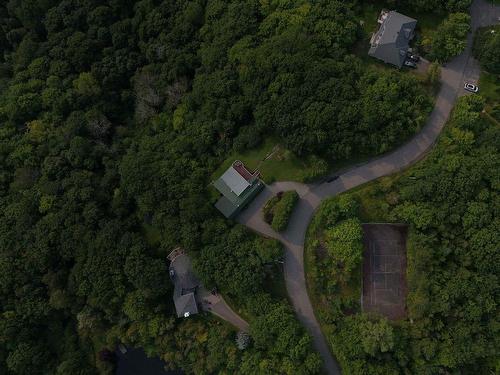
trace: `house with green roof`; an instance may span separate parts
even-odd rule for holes
[[[233,218],[247,205],[248,205],[263,188],[264,184],[259,178],[259,171],[249,172],[241,161],[237,160],[226,170],[220,178],[213,182],[213,186],[223,195],[214,206],[227,218]]]

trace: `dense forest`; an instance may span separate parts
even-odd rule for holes
[[[286,302],[266,295],[261,270],[278,256],[280,250],[222,218],[213,207],[208,187],[210,175],[230,151],[254,148],[269,135],[277,136],[296,156],[316,155],[319,160],[349,159],[359,153],[373,155],[392,149],[420,129],[431,106],[431,98],[416,78],[396,71],[389,73],[371,68],[350,52],[360,33],[357,12],[362,2],[353,1],[92,0],[11,0],[0,3],[0,296],[0,374],[89,374],[110,372],[107,353],[119,342],[144,347],[149,354],[160,355],[172,367],[199,374],[216,373],[318,373],[321,362]],[[234,331],[211,318],[202,316],[183,321],[175,320],[165,257],[174,246],[181,246],[191,253],[203,280],[244,303],[251,317],[252,344],[242,352],[234,345]],[[419,10],[464,11],[471,1],[459,0],[390,1],[395,6],[402,4]]]
[[[498,301],[500,297],[499,219],[500,137],[498,124],[481,114],[485,102],[478,96],[468,96],[460,99],[452,115],[452,119],[436,148],[427,159],[398,177],[390,177],[325,202],[311,226],[308,256],[311,262],[311,289],[318,304],[318,314],[345,374],[439,374],[443,373],[480,374],[498,373],[499,360]],[[410,223],[408,242],[408,277],[407,319],[390,323],[387,319],[361,312],[359,303],[362,242],[360,221]],[[327,256],[317,251],[326,248]]]

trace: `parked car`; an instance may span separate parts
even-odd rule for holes
[[[405,60],[404,65],[405,66],[411,68],[416,69],[417,67],[416,63],[410,60]]]
[[[420,60],[420,56],[417,55],[410,52],[407,52],[407,57],[413,61],[414,62],[419,62]]]
[[[327,183],[330,183],[338,179],[340,177],[337,175],[333,175],[335,176],[328,177],[326,180]]]
[[[477,93],[479,90],[478,86],[474,84],[470,83],[465,83],[464,85],[464,89],[470,92]]]

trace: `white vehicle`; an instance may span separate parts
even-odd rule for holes
[[[465,83],[464,85],[464,89],[470,92],[477,93],[479,90],[478,86],[475,85],[471,83]]]

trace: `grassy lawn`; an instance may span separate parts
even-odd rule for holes
[[[267,184],[277,181],[296,181],[303,182],[308,174],[311,167],[310,163],[297,157],[291,152],[282,147],[275,138],[267,138],[261,146],[255,149],[241,153],[234,153],[229,156],[212,175],[212,179],[216,179],[231,165],[234,160],[241,160],[251,170],[258,169],[261,173],[262,178]]]

